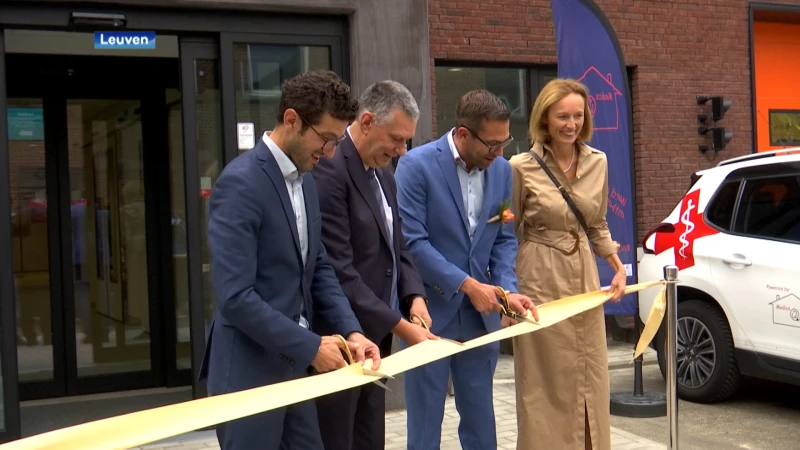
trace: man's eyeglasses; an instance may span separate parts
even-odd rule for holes
[[[334,149],[345,140],[346,134],[339,137],[335,139],[330,139],[325,137],[316,130],[311,124],[298,114],[298,116],[304,123],[310,127],[310,128],[323,142],[321,149],[324,152],[328,152]]]
[[[461,125],[459,127],[465,128],[474,137],[480,142],[484,144],[488,148],[490,152],[495,152],[505,148],[514,140],[513,136],[509,136],[505,141],[497,143],[488,143],[481,138],[477,133],[468,127]]]

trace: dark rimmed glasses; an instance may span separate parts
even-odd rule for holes
[[[478,134],[470,128],[463,125],[458,126],[464,128],[474,137],[488,148],[490,152],[495,152],[504,149],[514,140],[513,136],[509,136],[505,141],[501,142],[488,143],[481,138]]]
[[[343,135],[335,139],[329,139],[325,137],[316,130],[311,123],[298,114],[298,116],[323,142],[321,149],[324,154],[332,150],[333,150],[345,140],[346,134]]]

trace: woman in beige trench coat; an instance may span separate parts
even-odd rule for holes
[[[515,215],[515,229],[520,240],[517,263],[520,293],[527,295],[538,305],[564,297],[600,289],[598,270],[592,252],[606,259],[616,273],[610,288],[613,301],[619,301],[625,288],[626,275],[624,267],[617,255],[619,245],[611,239],[606,220],[608,167],[605,153],[585,145],[592,135],[592,120],[587,103],[587,88],[574,80],[556,79],[546,85],[535,102],[528,131],[534,143],[531,151],[539,156],[568,193],[586,222],[586,231],[556,186],[530,152],[511,157],[513,184],[512,210]],[[610,449],[610,424],[607,352],[604,312],[601,306],[537,332],[519,336],[513,339],[517,397],[518,449]]]

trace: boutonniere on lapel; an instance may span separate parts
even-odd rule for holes
[[[497,211],[497,215],[489,219],[487,223],[491,223],[499,221],[503,224],[506,224],[514,220],[515,216],[510,209],[510,200],[504,200],[500,205]]]

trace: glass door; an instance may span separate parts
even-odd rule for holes
[[[189,308],[175,302],[175,294],[179,292],[181,265],[173,262],[173,254],[182,247],[172,240],[184,209],[172,210],[170,201],[182,204],[183,178],[177,178],[177,190],[170,185],[171,153],[182,152],[177,60],[140,60],[99,57],[10,55],[16,67],[27,67],[26,71],[11,71],[7,116],[12,118],[8,142],[13,261],[17,310],[17,356],[21,399],[34,399],[181,384],[176,369],[177,329],[165,325],[178,323],[177,315]],[[174,77],[136,83],[134,65],[153,73],[167,74],[172,66]]]
[[[75,315],[75,353],[78,379],[125,373],[147,372],[151,370],[151,326],[148,275],[146,219],[141,100],[135,97],[112,99],[67,99],[66,104],[69,189],[72,280]]]

